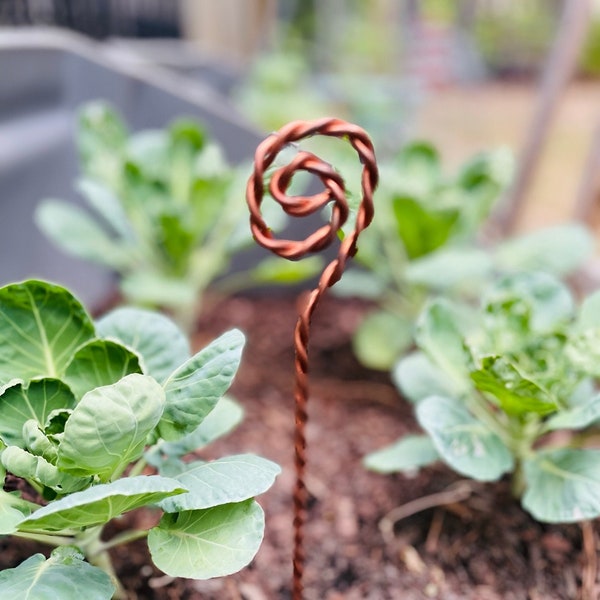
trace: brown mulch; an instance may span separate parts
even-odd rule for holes
[[[360,463],[364,455],[416,429],[411,407],[399,397],[386,374],[369,371],[357,363],[350,348],[350,335],[366,309],[357,301],[340,300],[329,296],[316,311],[311,344],[311,383],[308,484],[311,499],[307,538],[306,600],[414,600],[431,598],[449,600],[553,600],[598,598],[599,587],[594,582],[593,562],[597,531],[588,540],[588,553],[582,550],[582,529],[577,525],[553,526],[536,523],[510,495],[508,482],[476,486],[469,499],[417,512],[397,523],[389,540],[379,530],[380,520],[396,506],[446,490],[461,478],[442,465],[427,469],[411,480],[400,475],[383,476],[366,471]],[[113,551],[117,569],[132,598],[155,600],[281,600],[290,598],[292,528],[291,519],[293,404],[293,362],[292,333],[296,318],[295,300],[284,297],[239,297],[225,300],[201,320],[196,345],[200,346],[231,327],[243,329],[248,339],[241,368],[232,391],[247,413],[239,428],[203,452],[205,459],[241,452],[254,452],[282,464],[283,472],[272,489],[258,499],[266,512],[266,539],[251,566],[228,578],[207,581],[173,580],[157,571],[151,564],[143,540]],[[0,567],[14,566],[38,547],[28,541],[0,539]],[[130,525],[126,520],[150,518],[142,513],[115,524],[120,529]]]

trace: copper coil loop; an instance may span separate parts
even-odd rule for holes
[[[277,239],[264,220],[260,210],[265,192],[265,174],[280,152],[289,144],[314,135],[321,135],[347,139],[356,151],[363,167],[361,179],[362,199],[357,211],[354,230],[344,237],[339,247],[337,257],[326,266],[322,273],[317,287],[310,293],[298,319],[294,335],[295,351],[295,433],[294,437],[296,482],[293,495],[294,515],[293,600],[301,600],[303,596],[303,578],[305,558],[304,545],[304,525],[306,521],[308,496],[305,484],[306,460],[306,435],[308,391],[308,349],[311,317],[324,292],[341,278],[348,258],[356,255],[359,233],[370,224],[374,214],[373,194],[378,182],[378,171],[373,145],[365,131],[356,125],[334,118],[325,118],[313,121],[293,121],[269,136],[256,149],[253,172],[247,184],[246,197],[250,212],[250,228],[257,243],[284,258],[295,260],[328,247],[337,237],[338,232],[348,219],[349,213],[343,178],[331,165],[309,152],[299,151],[289,164],[274,170],[269,183],[269,193],[288,215],[298,217],[310,215],[333,203],[329,222],[301,241]],[[295,173],[301,171],[312,173],[323,183],[324,191],[311,196],[288,196],[287,191]]]

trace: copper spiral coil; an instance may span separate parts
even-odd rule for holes
[[[316,134],[347,139],[356,151],[363,166],[361,181],[362,199],[357,212],[354,231],[342,239],[336,258],[324,268],[317,286],[310,294],[297,322],[294,338],[295,348],[295,434],[294,438],[296,479],[293,497],[294,515],[293,600],[301,600],[303,593],[303,577],[305,558],[303,539],[308,497],[304,480],[306,469],[306,436],[308,389],[308,349],[311,317],[324,291],[340,279],[348,258],[355,255],[360,232],[369,225],[373,217],[373,193],[378,181],[378,171],[373,145],[366,132],[357,126],[335,118],[326,118],[313,121],[293,121],[272,134],[259,145],[255,153],[254,170],[247,184],[246,197],[250,212],[250,227],[256,242],[282,257],[292,260],[300,259],[308,253],[320,251],[331,244],[348,218],[349,212],[343,179],[332,166],[310,152],[299,152],[288,165],[278,168],[272,176],[269,185],[269,193],[281,206],[286,213],[292,216],[306,216],[319,210],[327,204],[333,202],[330,221],[302,241],[276,239],[262,217],[260,210],[265,190],[264,179],[265,173],[282,149],[290,143]],[[325,190],[312,196],[288,196],[286,192],[294,175],[297,171],[307,171],[322,180]]]

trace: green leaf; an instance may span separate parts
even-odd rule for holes
[[[376,300],[380,298],[386,289],[385,282],[371,272],[354,269],[349,269],[344,272],[343,276],[331,289],[336,296],[345,297],[352,297],[363,298],[369,300]]]
[[[261,284],[275,283],[280,284],[294,284],[316,276],[322,271],[323,265],[323,261],[321,257],[313,256],[300,261],[291,261],[278,257],[271,257],[264,259],[248,273],[254,282]]]
[[[84,528],[104,524],[128,511],[144,506],[155,504],[166,498],[187,491],[176,481],[160,476],[153,475],[123,478],[111,483],[99,484],[50,503],[36,511],[19,524],[19,531],[56,531]]]
[[[439,396],[430,396],[416,405],[416,413],[419,423],[430,436],[442,460],[459,473],[480,481],[494,481],[513,469],[513,458],[509,450],[498,436],[470,414],[460,401]]]
[[[544,389],[534,382],[524,377],[513,363],[504,357],[496,356],[483,357],[481,364],[481,369],[471,373],[471,378],[479,390],[491,394],[498,402],[501,408],[508,414],[512,416],[522,417],[530,413],[545,415],[556,411],[558,406],[554,398]]]
[[[504,345],[508,351],[515,350],[515,341],[531,335],[531,331],[538,334],[555,332],[573,317],[574,305],[573,299],[567,287],[553,276],[540,272],[511,275],[503,277],[492,287],[487,290],[482,302],[486,316],[486,328],[505,338]]]
[[[600,329],[600,290],[585,297],[582,302],[579,311],[576,322],[576,332],[583,332],[592,329]]]
[[[403,184],[408,185],[410,190],[422,194],[428,193],[438,182],[441,176],[441,163],[439,155],[435,147],[429,143],[422,141],[414,141],[404,146],[395,158],[393,162],[397,169],[408,181]]]
[[[35,456],[40,456],[50,463],[55,465],[57,460],[58,454],[57,444],[47,437],[37,421],[33,418],[25,422],[22,432],[25,449]]]
[[[48,560],[41,554],[35,554],[24,561],[17,567],[0,571],[0,595],[4,598],[17,598],[21,600],[80,600],[84,598],[91,600],[111,600],[115,589],[110,576],[101,569],[85,562],[82,554],[74,548],[63,547],[55,549]]]
[[[76,205],[53,199],[46,199],[39,204],[34,214],[35,222],[47,237],[64,251],[77,257],[103,265],[118,271],[132,267],[132,252],[128,245],[113,238],[84,210]]]
[[[124,276],[121,281],[121,290],[129,302],[169,308],[188,307],[192,310],[196,300],[196,292],[192,284],[185,279],[175,278],[149,271],[135,271]]]
[[[245,340],[244,335],[237,329],[225,333],[191,358],[171,374],[165,382],[166,404],[164,413],[159,425],[159,435],[167,441],[174,441],[195,430],[214,407],[229,387],[238,369]]]
[[[470,357],[463,340],[466,323],[464,316],[457,306],[441,298],[429,301],[418,318],[415,336],[418,346],[427,354],[434,364],[442,370],[452,381],[451,385],[462,392],[466,391],[469,387],[468,382]]]
[[[190,358],[190,351],[188,339],[172,320],[161,314],[152,311],[130,307],[123,307],[114,310],[96,322],[97,335],[108,338],[113,338],[136,351],[143,359],[144,372],[162,383],[180,365]]]
[[[417,351],[406,356],[395,365],[392,374],[392,379],[405,398],[414,403],[432,395],[453,396],[460,394],[462,387],[454,384],[452,379],[447,376],[442,370],[432,363],[426,354]]]
[[[10,387],[6,387],[0,398],[0,438],[8,445],[14,445],[24,448],[23,427],[28,420],[33,419],[43,428],[50,414],[55,410],[73,407],[77,400],[67,385],[58,379],[45,378],[33,380],[28,383],[19,382]]]
[[[153,561],[158,568],[171,576],[204,579],[228,575],[237,572],[249,563],[257,552],[262,540],[264,528],[264,514],[259,505],[253,499],[238,503],[223,505],[207,509],[180,513],[165,513],[158,526],[149,531],[148,542]]]
[[[164,390],[152,377],[131,373],[115,384],[94,389],[84,395],[65,425],[64,434],[59,447],[58,467],[75,475],[98,475],[102,481],[106,481],[123,470],[129,463],[139,458],[143,453],[148,434],[153,431],[161,417],[165,404]]]
[[[10,493],[0,489],[0,535],[8,535],[17,530],[18,524],[34,510],[39,506],[21,499],[18,491]],[[2,576],[0,572],[0,581]]]
[[[478,292],[481,285],[492,273],[493,265],[491,258],[487,252],[473,248],[444,248],[410,262],[406,269],[405,274],[407,281],[413,284],[422,285],[434,290],[458,289],[463,292],[473,295]]]
[[[572,368],[578,372],[600,378],[600,326],[583,331],[575,331],[569,338],[564,349],[565,353],[569,360]]]
[[[558,226],[545,228],[538,231],[514,238],[499,244],[495,252],[495,261],[500,269],[510,271],[542,271],[559,276],[566,276],[582,266],[584,262],[590,258],[594,249],[594,239],[588,228],[576,223],[571,223]]]
[[[179,214],[174,210],[170,212],[162,212],[157,219],[157,238],[156,243],[166,258],[169,265],[175,273],[181,275],[185,274],[187,265],[196,240],[195,232],[189,227],[184,215]]]
[[[66,369],[64,379],[79,400],[84,394],[98,387],[109,385],[115,383],[129,374],[142,372],[138,357],[134,352],[117,342],[106,340],[91,340],[77,350]]]
[[[569,523],[597,518],[600,514],[600,449],[559,449],[542,452],[535,458],[524,462],[524,469],[527,486],[522,501],[523,506],[537,521],[556,523]]]
[[[135,242],[135,234],[133,233],[129,219],[121,203],[114,193],[106,186],[91,179],[85,177],[78,180],[76,187],[79,192],[84,196],[88,203],[110,226],[121,239]]]
[[[458,217],[458,213],[454,211],[429,211],[418,201],[410,197],[395,197],[393,204],[394,212],[398,234],[402,240],[409,258],[414,259],[432,252],[447,242]]]
[[[93,179],[106,184],[113,190],[120,185],[122,174],[122,160],[128,132],[118,113],[104,101],[94,101],[84,105],[80,112],[77,133],[77,144],[84,172]]]
[[[545,424],[545,430],[550,431],[561,429],[582,429],[592,424],[600,418],[600,395],[596,394],[589,398],[586,402],[578,404],[566,410],[563,410],[552,416]]]
[[[278,465],[270,461],[251,454],[231,456],[208,462],[196,461],[189,463],[182,463],[183,470],[177,474],[170,474],[170,477],[180,482],[182,487],[186,488],[189,492],[174,498],[168,498],[160,503],[160,507],[166,512],[177,512],[209,508],[224,504],[243,501],[261,494],[271,487],[276,477],[282,471]]]
[[[440,459],[439,455],[430,438],[424,435],[407,435],[391,445],[369,454],[364,458],[363,463],[366,468],[379,473],[386,474],[400,472],[411,474],[422,467],[432,464]]]
[[[30,481],[33,481],[53,490],[59,494],[67,494],[81,489],[88,486],[91,482],[90,478],[77,477],[59,470],[56,466],[40,456],[36,456],[16,446],[9,446],[0,454],[0,459],[5,468],[14,475]]]
[[[412,343],[412,336],[413,324],[409,319],[384,311],[377,311],[369,314],[364,318],[356,330],[352,340],[354,352],[362,364],[370,368],[382,370],[389,370],[400,355],[408,349]]]
[[[202,448],[222,436],[229,432],[241,422],[244,412],[241,406],[227,395],[220,399],[215,407],[195,430],[175,442],[163,442],[146,452],[146,460],[159,469],[165,457],[179,457]]]
[[[94,329],[91,320],[79,302],[72,294],[62,287],[36,280],[31,280],[6,286],[0,289],[0,383],[5,383],[15,378],[26,380],[36,377],[59,377],[63,372],[77,347],[94,336]]]

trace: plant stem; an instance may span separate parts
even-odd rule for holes
[[[140,475],[143,471],[147,464],[146,460],[142,457],[133,465],[128,474],[128,477],[134,477]]]
[[[12,536],[30,540],[53,546],[70,545],[76,545],[75,538],[58,535],[35,533],[21,532],[17,531],[12,533]]]
[[[114,547],[147,537],[149,531],[143,530],[127,530],[115,536],[110,540],[106,542],[99,542],[97,546],[94,550],[94,553],[89,555],[90,558],[108,550]]]

